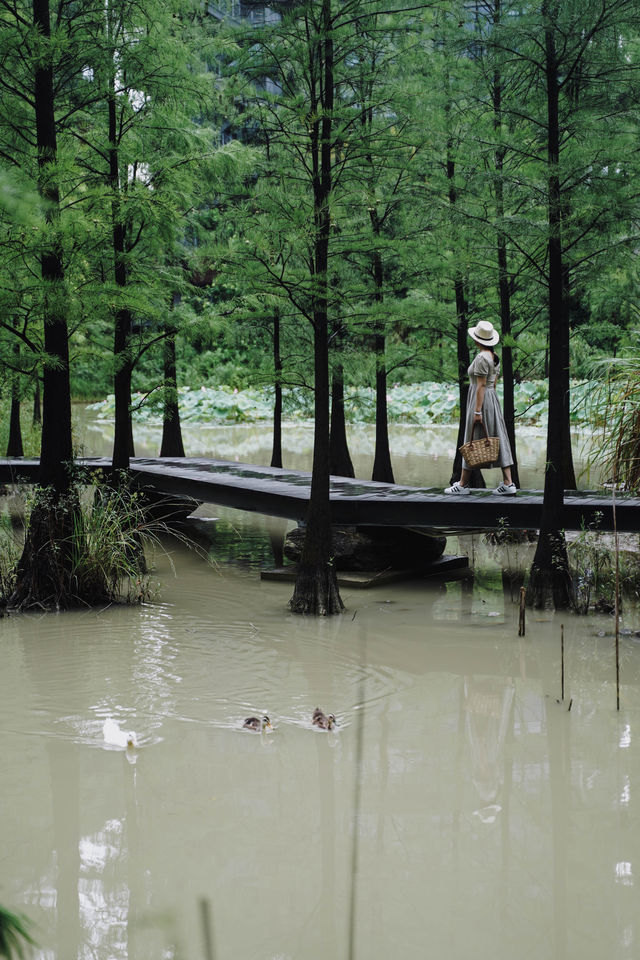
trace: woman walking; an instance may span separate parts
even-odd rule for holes
[[[478,346],[478,353],[468,369],[470,384],[467,402],[464,443],[471,439],[475,423],[484,424],[488,435],[499,437],[500,445],[498,460],[488,466],[502,468],[503,481],[493,492],[503,495],[515,495],[516,487],[512,480],[511,469],[513,458],[502,412],[495,388],[496,381],[499,375],[499,359],[492,349],[499,341],[499,334],[489,321],[480,321],[477,325],[469,330],[469,334]],[[463,458],[461,478],[445,489],[446,494],[463,495],[468,494],[470,489],[471,469]]]

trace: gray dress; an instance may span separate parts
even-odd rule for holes
[[[501,408],[494,386],[500,369],[494,365],[493,357],[491,353],[481,349],[477,354],[468,369],[470,384],[467,403],[464,442],[471,439],[476,407],[476,398],[478,386],[477,377],[486,377],[486,386],[482,408],[483,423],[489,436],[498,436],[500,441],[499,458],[489,467],[505,467],[513,464],[513,458]],[[477,427],[474,435],[475,439],[484,436],[481,428]],[[464,468],[470,469],[463,457],[462,463]]]

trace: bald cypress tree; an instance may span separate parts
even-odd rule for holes
[[[48,0],[33,0],[32,32],[30,37],[33,74],[33,107],[38,169],[38,187],[45,211],[46,226],[40,258],[45,360],[43,378],[43,420],[39,483],[44,491],[36,501],[30,516],[22,555],[18,565],[16,586],[9,603],[18,609],[34,606],[68,606],[73,595],[71,556],[65,556],[71,549],[74,519],[77,508],[71,488],[72,443],[68,337],[62,244],[60,234],[60,192],[56,174],[57,150],[53,64],[54,49]]]

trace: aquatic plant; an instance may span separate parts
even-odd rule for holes
[[[273,397],[270,387],[240,390],[223,386],[202,386],[196,389],[181,387],[178,391],[181,420],[185,422],[240,423],[271,419],[273,415]],[[459,391],[450,383],[425,382],[421,383],[390,385],[387,392],[389,421],[418,424],[453,423],[458,419]],[[519,425],[540,423],[546,416],[548,397],[547,381],[531,381],[515,384],[515,411]],[[375,389],[367,387],[345,386],[345,418],[352,423],[374,423],[376,404]],[[311,391],[296,386],[283,391],[283,413],[286,418],[309,419],[313,414],[313,396]],[[157,391],[148,395],[136,394],[133,398],[133,418],[140,423],[162,422],[162,397]],[[593,391],[591,382],[574,380],[571,389],[571,421],[576,424],[590,420],[591,413],[586,401]],[[95,412],[99,419],[113,419],[116,412],[113,395],[87,408]],[[498,393],[503,389],[499,383]]]
[[[616,541],[600,530],[601,517],[596,516],[595,521],[582,529],[576,537],[569,540],[567,546],[574,582],[574,605],[577,613],[586,614],[591,610],[614,613],[616,595],[636,601],[640,598],[640,556],[636,544],[630,543],[627,537],[622,549],[616,549]]]
[[[568,553],[573,572],[573,578],[575,597],[575,611],[583,615],[589,612],[592,598],[605,591],[609,592],[611,587],[611,560],[609,552],[603,548],[603,539],[599,527],[602,518],[596,515],[596,520],[587,526],[583,525],[579,535],[568,544]]]

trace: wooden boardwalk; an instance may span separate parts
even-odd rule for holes
[[[421,488],[334,477],[331,484],[332,519],[335,524],[417,527],[454,531],[495,529],[504,523],[511,529],[535,529],[539,528],[542,506],[541,491],[520,491],[516,497],[501,497],[485,490],[477,490],[464,497],[445,496],[440,488]],[[201,501],[298,521],[305,519],[310,489],[310,473],[203,458],[133,458],[130,470],[136,482],[164,493],[186,496]],[[601,493],[577,491],[565,494],[563,524],[565,529],[580,530],[582,526],[597,522],[600,530],[613,530],[612,498]],[[0,483],[34,482],[37,478],[38,460],[0,460]],[[616,498],[616,518],[619,531],[640,532],[640,499],[619,494]],[[81,458],[77,464],[93,473],[110,469],[110,460],[106,458]]]

